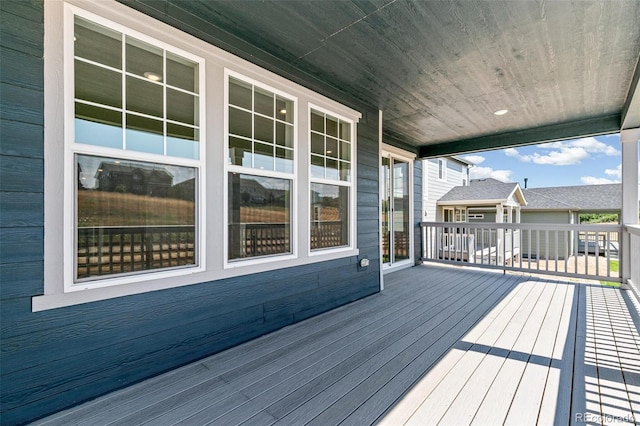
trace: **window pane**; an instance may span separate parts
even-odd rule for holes
[[[311,250],[332,247],[346,246],[349,245],[349,188],[341,186],[312,183],[311,188],[310,222],[311,226]]]
[[[199,132],[197,129],[185,126],[182,126],[171,123],[167,123],[167,155],[192,159],[199,159]]]
[[[325,132],[324,125],[324,116],[312,111],[311,116],[311,130],[323,133]]]
[[[174,54],[167,52],[166,56],[166,68],[167,84],[176,87],[196,93],[198,93],[198,64]]]
[[[193,95],[167,88],[166,92],[167,100],[167,119],[181,122],[187,124],[198,125],[198,99]]]
[[[326,140],[326,155],[329,157],[337,158],[338,156],[338,142],[337,140],[333,138],[327,137]]]
[[[346,142],[341,141],[340,144],[340,159],[346,161],[350,161],[351,151],[351,144]]]
[[[324,157],[312,155],[311,158],[311,168],[310,172],[312,177],[321,178],[325,177],[324,173],[325,169]]]
[[[130,76],[126,76],[126,110],[133,111],[159,117],[163,117],[163,90],[162,85]]]
[[[122,112],[97,107],[80,103],[76,103],[75,122],[75,142],[80,143],[122,149],[123,145],[122,140]]]
[[[269,117],[274,117],[274,94],[261,88],[255,87],[254,90],[254,111],[261,114],[265,115]]]
[[[327,135],[337,137],[338,135],[338,122],[337,120],[330,117],[326,117],[326,133]]]
[[[163,50],[138,40],[130,37],[126,37],[126,71],[148,79],[152,81],[162,81],[164,73],[163,70]]]
[[[276,148],[276,157],[275,164],[276,166],[275,170],[281,172],[289,173],[293,173],[293,150],[277,147]]]
[[[254,145],[254,168],[266,170],[274,170],[274,146],[260,143],[256,142]]]
[[[100,104],[121,108],[122,106],[122,74],[100,67],[76,60],[75,63],[75,98]]]
[[[229,104],[237,106],[248,110],[252,110],[252,89],[250,84],[241,81],[234,78],[230,78],[229,85]]]
[[[325,151],[324,140],[324,136],[316,133],[312,133],[311,136],[311,152],[315,154],[322,155],[324,155]]]
[[[340,121],[340,131],[339,138],[347,141],[351,141],[351,128],[350,123]]]
[[[285,121],[289,123],[293,123],[293,101],[287,99],[276,95],[276,118],[280,120]]]
[[[339,179],[338,162],[337,160],[327,158],[326,161],[326,173],[325,177],[328,179],[332,179],[337,180]]]
[[[268,178],[235,173],[229,173],[228,178],[228,246],[229,260],[287,253],[291,253],[290,234],[290,203],[291,181],[286,179]]]
[[[293,148],[293,130],[294,130],[293,126],[285,123],[276,122],[276,144],[287,147]]]
[[[252,142],[249,140],[231,137],[229,139],[229,163],[235,165],[240,165],[246,167],[252,167]]]
[[[163,155],[164,153],[163,128],[163,122],[159,120],[155,120],[130,114],[127,114],[126,149],[130,150]]]
[[[351,170],[350,163],[341,161],[339,162],[339,166],[340,180],[343,181],[350,181],[351,179]]]
[[[102,26],[87,21],[79,17],[75,17],[74,38],[74,55],[89,60],[118,69],[122,69],[122,35],[119,33]]]
[[[254,137],[255,139],[271,143],[275,142],[274,141],[274,121],[254,114]]]
[[[251,113],[237,109],[238,108],[229,107],[229,133],[239,136],[243,136],[248,138],[252,138],[252,118]]]
[[[196,168],[78,155],[76,157],[78,184],[76,193],[77,209],[76,235],[77,239],[76,258],[76,275],[79,280],[107,275],[123,274],[149,270],[191,266],[197,264],[195,235],[197,172]]]

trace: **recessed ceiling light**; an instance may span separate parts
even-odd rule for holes
[[[497,116],[505,115],[509,111],[506,109],[502,109],[494,112],[493,114]]]
[[[158,74],[153,72],[146,72],[142,75],[148,79],[155,82],[161,81],[162,77]]]
[[[331,154],[332,152],[332,150],[327,150],[326,152],[327,154]]]
[[[286,114],[287,112],[287,110],[285,109],[280,109],[280,114]]]

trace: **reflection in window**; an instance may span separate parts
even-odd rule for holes
[[[345,246],[349,245],[349,187],[315,183],[311,183],[311,202],[310,206],[311,222],[311,250],[324,248]]]
[[[315,178],[324,178],[334,180],[351,181],[351,125],[350,123],[312,109],[311,114],[311,176]]]
[[[85,144],[199,160],[199,115],[199,68],[197,63],[137,39],[106,28],[76,16],[74,30],[74,69],[76,109],[75,142]],[[123,139],[122,128],[126,129]]]
[[[229,86],[228,126],[229,132],[229,164],[264,170],[276,171],[289,174],[293,173],[293,166],[294,102],[272,92],[235,78],[229,77]]]
[[[192,266],[196,264],[196,207],[197,173],[196,168],[82,155],[76,155],[77,179],[76,202],[76,279],[83,280],[106,275],[127,274],[143,271],[177,267]]]
[[[228,174],[228,256],[230,260],[269,255],[291,253],[290,233],[291,221],[290,205],[291,185],[291,180],[256,176],[232,172]]]

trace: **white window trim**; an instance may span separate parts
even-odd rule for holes
[[[224,72],[226,68],[283,92],[292,94],[298,99],[297,144],[294,167],[299,188],[307,187],[309,182],[307,116],[308,104],[328,110],[331,114],[346,117],[354,122],[353,130],[357,135],[356,124],[362,116],[359,112],[264,69],[113,0],[90,2],[83,0],[51,0],[44,3],[45,20],[44,65],[45,84],[44,89],[44,150],[45,154],[44,181],[44,295],[32,297],[32,308],[34,312],[195,284],[220,285],[215,282],[224,279],[355,256],[360,253],[354,236],[352,249],[321,251],[311,257],[304,247],[308,247],[308,229],[309,195],[300,191],[296,205],[298,219],[293,231],[298,233],[293,244],[298,246],[297,257],[265,257],[254,263],[239,262],[237,267],[224,268],[223,244],[220,240],[225,228],[220,218],[226,216],[226,206],[210,200],[222,200],[226,191],[219,173],[225,174],[227,158],[223,116],[226,105],[223,98],[225,83]],[[132,276],[123,277],[120,284],[77,291],[66,292],[63,265],[66,259],[61,246],[69,226],[63,213],[70,200],[64,198],[64,178],[70,166],[65,143],[66,117],[73,117],[73,110],[65,115],[64,90],[73,84],[72,76],[64,73],[64,32],[70,30],[60,25],[64,18],[65,9],[68,5],[78,7],[90,14],[115,23],[131,34],[142,32],[153,39],[166,44],[173,53],[190,52],[191,56],[204,57],[206,70],[200,74],[207,86],[201,85],[199,92],[206,105],[201,110],[206,117],[199,127],[208,129],[206,137],[199,139],[206,147],[206,152],[201,159],[203,166],[200,170],[200,185],[202,197],[207,196],[208,205],[202,204],[205,211],[198,220],[210,219],[201,225],[204,240],[201,246],[203,271],[192,267],[182,270],[179,276],[165,276],[165,271],[143,274],[133,281]],[[355,201],[357,175],[354,167],[353,172]],[[353,139],[353,149],[357,151],[357,139]],[[136,159],[135,154],[127,153],[127,158]],[[356,222],[351,231],[357,236]],[[64,78],[63,84],[55,79]],[[353,210],[355,222],[355,204]]]
[[[447,180],[447,167],[448,169],[447,159],[442,158],[438,158],[438,180],[442,182],[446,182]],[[440,175],[440,167],[442,164],[442,178]]]
[[[344,246],[323,248],[312,250],[310,246],[311,232],[310,216],[306,216],[307,235],[308,239],[307,250],[310,257],[323,255],[329,253],[339,253],[347,251],[352,251],[357,246],[356,219],[356,196],[357,190],[356,179],[357,175],[356,164],[357,164],[356,149],[357,142],[356,137],[356,122],[352,119],[342,115],[334,111],[317,105],[312,103],[308,103],[307,117],[309,124],[306,130],[309,137],[311,132],[310,128],[311,114],[313,110],[350,123],[350,154],[351,178],[349,181],[345,181],[322,178],[316,178],[309,176],[307,187],[307,197],[310,197],[311,183],[317,183],[338,186],[349,187],[349,244]],[[305,159],[307,165],[310,169],[311,156],[310,143],[309,138],[309,146],[308,153]]]
[[[415,198],[414,185],[414,162],[416,158],[415,154],[385,143],[381,143],[379,159],[383,157],[398,159],[408,163],[409,171],[409,202],[410,206],[409,213],[409,219],[410,227],[414,225]],[[395,263],[382,263],[382,244],[380,244],[380,255],[381,269],[384,274],[409,267],[415,265],[415,232],[409,232],[409,258]],[[383,185],[382,168],[380,168],[380,183],[379,194],[381,194]],[[382,230],[382,204],[380,204],[380,214],[379,229]]]
[[[64,74],[65,78],[64,95],[64,143],[65,159],[63,192],[64,204],[64,229],[63,250],[65,262],[63,275],[64,293],[145,281],[188,275],[206,270],[206,249],[203,236],[206,223],[205,205],[206,200],[204,180],[206,177],[204,164],[206,156],[205,143],[206,139],[205,120],[206,89],[205,82],[205,63],[204,59],[95,14],[69,4],[64,5]],[[198,64],[199,138],[199,159],[197,160],[112,148],[75,143],[74,131],[75,107],[75,97],[73,93],[75,68],[73,52],[74,28],[76,15],[95,23],[112,29],[124,35],[133,37],[149,44],[179,55]],[[75,282],[76,254],[76,209],[75,158],[76,154],[131,160],[192,167],[196,167],[198,186],[196,196],[196,248],[197,258],[194,266],[156,270],[147,270],[129,274],[120,274],[112,276],[100,276],[90,280]]]
[[[224,126],[225,156],[223,205],[225,206],[225,212],[223,220],[223,241],[224,269],[231,269],[240,268],[249,265],[258,265],[285,260],[298,258],[298,207],[299,203],[298,190],[298,154],[298,134],[299,130],[298,117],[298,101],[297,97],[237,72],[224,68]],[[230,77],[232,77],[293,101],[293,153],[293,173],[287,173],[228,164],[229,154],[229,85]],[[290,208],[290,237],[291,253],[286,253],[229,260],[228,209],[229,196],[228,191],[228,172],[283,179],[291,181]]]

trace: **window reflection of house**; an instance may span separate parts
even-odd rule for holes
[[[139,164],[131,165],[124,165],[113,163],[106,163],[102,162],[96,173],[95,178],[98,183],[98,190],[109,192],[117,192],[130,193],[138,195],[148,195],[160,197],[165,197],[169,196],[169,189],[172,185],[173,175],[164,168],[155,166],[147,166]]]

